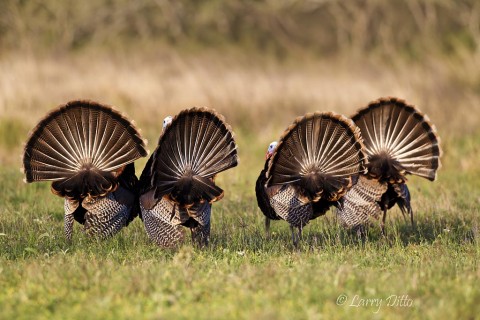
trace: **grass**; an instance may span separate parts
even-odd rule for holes
[[[262,164],[263,146],[250,136],[241,132],[237,135],[242,153],[241,165],[219,178],[219,184],[227,190],[226,198],[214,205],[211,246],[203,250],[192,247],[188,242],[173,250],[162,250],[149,242],[139,218],[115,237],[104,241],[95,241],[84,236],[77,224],[73,244],[66,243],[63,234],[63,218],[62,199],[50,195],[48,183],[23,184],[21,173],[11,167],[3,167],[0,172],[0,287],[0,306],[2,318],[77,319],[91,318],[112,319],[145,318],[149,319],[192,318],[212,319],[239,318],[280,319],[303,318],[308,319],[357,317],[362,318],[478,318],[480,293],[480,251],[479,234],[480,170],[469,163],[476,163],[479,153],[477,136],[454,140],[446,145],[445,165],[434,184],[413,177],[410,182],[418,230],[413,230],[396,208],[389,214],[386,238],[381,237],[378,226],[370,228],[367,242],[363,243],[340,227],[332,213],[311,222],[306,228],[301,247],[297,250],[293,248],[288,227],[285,222],[273,222],[273,239],[265,239],[263,231],[263,217],[256,205],[252,186]],[[382,299],[380,306],[365,305],[368,299]],[[345,304],[338,306],[337,301],[341,295],[347,296]]]
[[[267,56],[209,50],[188,54],[161,47],[136,47],[130,50],[105,52],[94,48],[56,56],[13,52],[0,54],[0,319],[86,319],[169,319],[173,318],[226,319],[333,319],[337,318],[396,319],[410,318],[469,319],[479,318],[480,284],[480,169],[477,164],[480,157],[480,93],[478,85],[479,54],[460,60],[447,57],[432,56],[422,63],[406,62],[400,58],[385,63],[368,56],[351,59],[347,56],[324,59],[289,59],[279,62]],[[187,242],[174,250],[163,250],[149,242],[141,221],[137,219],[113,238],[99,242],[87,238],[76,224],[73,244],[66,243],[63,233],[63,201],[51,194],[49,183],[24,184],[19,170],[22,145],[30,130],[47,111],[62,103],[79,98],[92,99],[113,105],[134,119],[150,142],[148,148],[153,152],[163,118],[190,106],[212,106],[222,113],[235,130],[240,154],[240,166],[219,176],[217,182],[226,192],[225,198],[214,205],[211,245],[202,251]],[[266,148],[298,115],[317,110],[331,110],[349,115],[372,100],[387,95],[400,96],[429,114],[442,139],[443,165],[435,184],[412,176],[409,182],[418,227],[414,231],[395,208],[389,213],[386,238],[380,235],[378,226],[374,223],[364,244],[339,226],[332,211],[305,227],[302,245],[297,251],[292,245],[288,225],[284,222],[272,222],[272,240],[264,238],[263,217],[256,204],[253,185],[261,169]],[[136,163],[138,176],[147,160],[142,159]],[[373,299],[382,299],[380,307],[373,305]]]

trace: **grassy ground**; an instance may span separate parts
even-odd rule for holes
[[[273,239],[264,239],[262,215],[256,205],[253,189],[255,176],[260,169],[262,156],[258,142],[239,134],[239,145],[245,148],[242,165],[218,180],[227,190],[226,198],[214,206],[211,246],[204,250],[194,249],[188,242],[175,250],[161,250],[149,242],[139,219],[114,238],[101,242],[85,238],[77,225],[73,244],[66,244],[62,232],[63,216],[61,199],[50,195],[49,184],[23,185],[21,173],[9,167],[0,169],[0,234],[0,317],[4,319],[40,318],[61,319],[66,317],[78,319],[93,318],[109,319],[136,318],[247,318],[270,319],[305,318],[311,319],[352,317],[369,318],[476,318],[480,312],[478,302],[480,298],[480,251],[479,234],[480,172],[479,168],[458,169],[477,161],[480,152],[478,148],[479,136],[458,140],[447,146],[446,165],[434,184],[413,177],[410,181],[418,228],[414,231],[395,208],[388,219],[388,236],[382,239],[377,227],[372,227],[365,245],[339,227],[332,213],[311,223],[305,230],[305,237],[299,250],[293,249],[287,224],[280,222],[273,223]],[[369,299],[382,299],[378,305]],[[247,150],[255,153],[247,157]]]
[[[480,225],[479,220],[480,194],[480,134],[477,129],[480,94],[475,87],[458,81],[456,70],[445,63],[431,61],[430,67],[410,65],[384,66],[369,62],[352,65],[345,61],[311,61],[297,65],[289,61],[280,64],[267,61],[211,57],[148,56],[108,57],[88,55],[55,59],[27,57],[20,59],[6,54],[0,61],[0,280],[0,319],[40,318],[57,319],[188,318],[307,319],[359,317],[364,318],[399,318],[474,319],[480,314]],[[161,250],[149,242],[139,218],[112,239],[100,242],[86,238],[76,224],[73,244],[66,243],[63,234],[63,200],[50,194],[48,183],[24,184],[19,170],[21,146],[31,128],[46,111],[73,98],[90,98],[114,105],[134,118],[150,142],[149,149],[153,150],[163,117],[191,105],[210,105],[224,113],[236,131],[241,161],[240,166],[219,176],[218,184],[226,190],[225,198],[214,205],[211,246],[200,251],[187,243],[174,250]],[[263,166],[265,149],[295,117],[309,111],[330,109],[349,115],[357,108],[383,95],[397,95],[427,111],[443,139],[443,167],[435,184],[413,176],[409,181],[418,228],[414,231],[396,208],[389,213],[386,238],[381,236],[377,225],[373,225],[364,244],[339,226],[333,213],[313,221],[306,227],[301,247],[297,250],[292,247],[289,230],[286,222],[273,222],[273,238],[266,241],[263,230],[263,216],[257,207],[253,189],[256,177]],[[139,175],[146,161],[141,159],[136,167]]]

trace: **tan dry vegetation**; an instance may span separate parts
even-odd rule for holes
[[[458,80],[458,70],[450,67],[448,61],[437,60],[421,66],[399,62],[389,66],[376,61],[339,59],[335,60],[310,59],[299,61],[292,59],[282,63],[260,57],[252,57],[214,53],[195,55],[181,55],[170,49],[151,53],[114,54],[86,52],[82,54],[63,55],[59,58],[11,55],[5,55],[0,60],[0,119],[3,123],[20,122],[21,126],[19,139],[24,140],[26,132],[49,110],[72,99],[90,99],[113,105],[137,121],[150,141],[156,141],[161,122],[166,115],[175,114],[181,109],[193,106],[211,106],[224,114],[236,131],[246,131],[249,135],[258,136],[266,143],[280,135],[281,131],[297,116],[316,110],[330,110],[349,115],[370,101],[382,96],[398,96],[417,106],[429,115],[445,138],[475,132],[480,120],[480,95]],[[13,162],[9,150],[8,154],[2,151],[1,161]]]
[[[326,1],[308,0],[223,1],[219,0],[198,1],[142,0],[135,1],[123,0],[71,1],[42,0],[3,0],[0,15],[0,45],[4,48],[63,53],[90,46],[131,46],[134,40],[156,44],[162,43],[184,48],[215,48],[233,45],[240,51],[254,51],[282,57],[301,52],[333,56],[346,52],[361,55],[372,52],[384,57],[395,58],[399,55],[413,59],[429,59],[432,53],[456,54],[464,50],[477,51],[480,43],[480,33],[479,26],[480,6],[477,0],[416,0],[394,1],[368,0],[330,0]]]

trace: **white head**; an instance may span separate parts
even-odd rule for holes
[[[265,158],[265,159],[269,159],[272,155],[276,148],[278,143],[277,141],[273,141],[272,144],[271,142],[267,150],[267,152]]]
[[[164,118],[163,123],[163,129],[164,131],[166,127],[171,124],[173,118],[171,117],[173,116],[168,116]]]

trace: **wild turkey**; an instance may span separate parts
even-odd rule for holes
[[[278,144],[277,140],[269,144],[265,158],[265,163],[264,167],[259,176],[256,182],[255,190],[257,198],[257,203],[259,207],[265,216],[265,227],[267,238],[270,238],[270,220],[281,220],[282,218],[278,215],[270,204],[270,199],[265,193],[265,187],[267,180],[266,173],[268,170],[269,160],[274,151]]]
[[[173,118],[164,120],[164,130],[161,135],[156,149],[150,158],[140,178],[140,201],[141,215],[148,235],[152,241],[163,247],[170,247],[179,243],[184,237],[184,227],[190,228],[193,242],[203,246],[209,243],[210,228],[211,203],[220,200],[224,193],[220,187],[216,186],[214,181],[216,174],[236,166],[238,162],[237,149],[231,129],[222,116],[210,109],[204,108],[193,108],[181,112]]]
[[[287,128],[277,144],[273,143],[269,146],[266,157],[266,163],[257,180],[256,187],[256,193],[258,205],[266,217],[267,236],[270,219],[282,219],[287,221],[291,227],[293,243],[297,246],[304,226],[311,220],[325,214],[331,205],[335,205],[352,186],[359,174],[365,170],[364,165],[365,156],[359,129],[346,117],[329,112],[316,112],[297,118],[293,124]],[[294,233],[294,228],[298,228],[298,236]]]
[[[90,101],[72,101],[55,109],[39,122],[30,135],[24,148],[23,163],[26,182],[43,181],[52,181],[51,190],[54,194],[65,198],[65,222],[64,231],[67,239],[71,241],[74,220],[84,225],[84,229],[87,234],[100,238],[104,238],[113,235],[130,222],[138,213],[138,201],[136,197],[137,180],[133,162],[140,157],[146,156],[145,143],[142,139],[139,132],[129,120],[111,107]]]
[[[365,108],[357,112],[352,118],[355,123],[360,129],[364,139],[365,149],[368,156],[367,174],[360,177],[358,182],[341,200],[338,213],[342,221],[347,227],[356,228],[363,226],[372,216],[378,219],[383,210],[383,215],[381,226],[383,234],[387,210],[397,204],[400,208],[403,215],[408,213],[414,226],[413,213],[410,202],[410,194],[406,184],[407,180],[406,175],[411,174],[423,177],[432,181],[436,179],[436,172],[440,165],[440,156],[441,152],[435,127],[430,122],[428,117],[404,101],[396,98],[382,98],[371,103]]]

